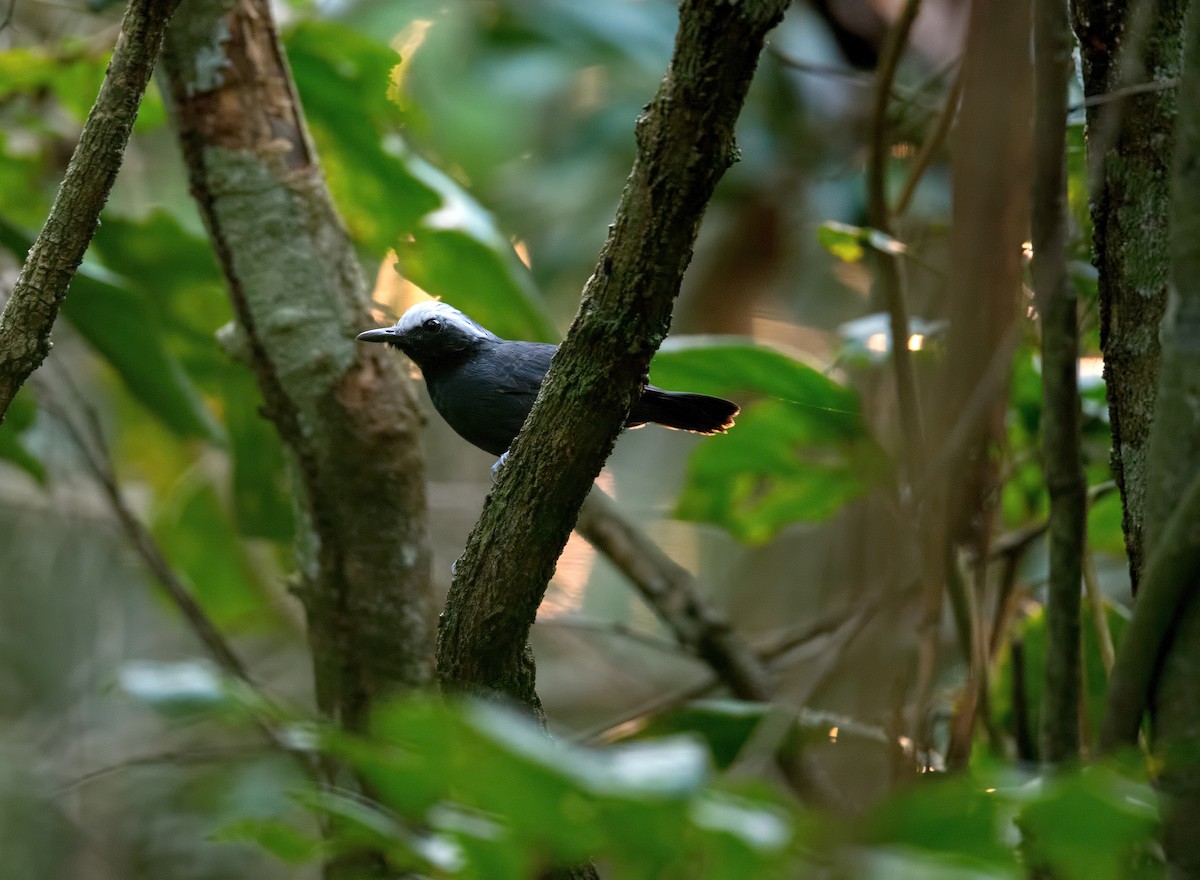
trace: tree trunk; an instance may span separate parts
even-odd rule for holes
[[[184,0],[168,38],[164,58],[167,89],[192,188],[229,285],[246,357],[265,400],[265,414],[275,425],[290,455],[298,507],[300,576],[296,590],[307,611],[318,707],[324,714],[351,728],[360,728],[372,703],[383,695],[428,682],[430,606],[423,470],[418,445],[419,418],[412,395],[386,350],[354,342],[355,333],[372,325],[365,284],[356,256],[320,173],[266,0]]]
[[[1073,0],[1075,27],[1081,50],[1085,94],[1091,103],[1087,110],[1087,143],[1093,229],[1093,259],[1098,271],[1101,343],[1113,440],[1111,464],[1123,501],[1123,527],[1133,588],[1135,593],[1146,563],[1143,533],[1145,528],[1149,439],[1154,410],[1160,353],[1159,328],[1167,301],[1169,242],[1167,215],[1177,102],[1173,82],[1179,76],[1182,26],[1186,0],[1161,0],[1140,4],[1103,0]],[[1123,89],[1151,87],[1122,96]]]

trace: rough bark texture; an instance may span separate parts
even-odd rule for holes
[[[540,394],[459,561],[439,631],[437,672],[445,688],[501,695],[540,710],[527,635],[553,569],[583,501],[618,435],[631,402],[644,380],[650,358],[667,332],[673,303],[690,256],[702,214],[719,177],[736,158],[733,129],[767,32],[782,18],[786,0],[756,3],[684,0],[673,58],[659,91],[637,123],[638,156],[596,269],[586,285],[579,313],[554,360]]]
[[[266,0],[184,0],[163,54],[172,108],[195,196],[227,279],[251,366],[266,403],[265,414],[275,424],[291,456],[297,489],[301,575],[297,591],[306,609],[314,661],[317,703],[323,713],[349,727],[359,726],[372,702],[382,694],[423,684],[429,677],[429,628],[428,561],[423,474],[418,444],[419,419],[410,390],[383,348],[355,344],[354,333],[371,324],[365,283],[348,237],[333,207],[310,144]]]
[[[1087,147],[1091,181],[1094,261],[1099,273],[1100,331],[1113,442],[1111,463],[1123,500],[1124,533],[1134,591],[1145,566],[1144,533],[1149,443],[1160,355],[1159,328],[1167,300],[1169,245],[1167,210],[1177,97],[1170,83],[1179,76],[1182,23],[1187,0],[1157,0],[1144,4],[1129,4],[1121,0],[1073,0],[1075,28],[1080,44],[1086,96],[1093,101],[1087,112]],[[1122,89],[1146,83],[1168,87],[1118,97]]]
[[[1049,568],[1046,611],[1048,634],[1045,680],[1040,716],[1040,751],[1044,763],[1056,764],[1078,760],[1080,745],[1079,704],[1081,689],[1081,590],[1087,492],[1081,457],[1080,410],[1077,379],[1078,369],[1077,297],[1066,273],[1067,214],[1066,129],[1068,85],[1072,70],[1070,36],[1066,0],[1035,0],[1034,29],[1035,89],[1034,140],[1035,153],[1031,203],[1034,289],[1042,326],[1042,423],[1044,472],[1050,499],[1048,536]]]
[[[179,0],[133,0],[127,9],[105,78],[87,119],[45,225],[31,249],[0,319],[0,422],[22,384],[50,353],[49,337],[69,285],[94,234],[103,207],[120,167],[138,109],[162,48],[164,33]]]
[[[1200,334],[1200,4],[1192,3],[1186,17],[1176,136],[1177,152],[1172,185],[1170,303],[1163,323],[1161,368],[1150,448],[1150,467],[1145,529],[1146,545],[1154,555],[1170,551],[1166,529],[1181,506],[1181,497],[1200,471]],[[1175,626],[1161,642],[1164,656],[1151,706],[1154,746],[1164,759],[1159,784],[1163,799],[1164,845],[1172,877],[1200,877],[1200,698],[1200,603],[1197,599],[1197,577],[1194,569],[1179,572],[1184,578],[1173,586],[1179,597],[1174,616]],[[1178,542],[1194,554],[1200,547],[1200,532],[1194,518],[1180,525]],[[1135,607],[1135,617],[1151,604],[1142,595]]]

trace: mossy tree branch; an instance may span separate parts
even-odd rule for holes
[[[578,315],[553,362],[541,392],[458,563],[439,632],[436,669],[445,688],[502,695],[540,711],[526,638],[557,560],[594,479],[611,450],[629,407],[644,381],[652,355],[668,331],[672,305],[691,254],[700,220],[718,179],[736,157],[734,127],[767,33],[780,19],[788,3],[781,0],[747,3],[724,0],[683,0],[674,54],[658,93],[636,124],[638,154],[597,266],[586,285]]]
[[[0,319],[0,422],[22,384],[49,354],[51,330],[72,279],[95,232],[101,212],[122,163],[126,146],[142,99],[159,56],[168,23],[180,0],[132,0],[126,11],[110,64],[46,221],[28,255]]]
[[[1168,203],[1178,95],[1172,87],[1129,91],[1130,86],[1145,84],[1164,86],[1175,82],[1180,72],[1182,25],[1187,0],[1162,0],[1134,5],[1116,0],[1072,0],[1072,11],[1082,59],[1084,90],[1088,98],[1087,139],[1093,231],[1093,261],[1098,271],[1100,335],[1112,435],[1112,468],[1123,499],[1123,529],[1133,587],[1136,593],[1147,555],[1144,543],[1150,438],[1160,357],[1159,327],[1166,307],[1170,256],[1167,212],[1162,207]],[[1119,100],[1098,100],[1111,95],[1123,95]]]
[[[319,709],[348,727],[360,727],[371,704],[383,695],[429,681],[429,606],[423,469],[418,446],[419,417],[410,390],[383,349],[355,344],[354,334],[371,323],[366,287],[353,247],[332,204],[313,151],[266,0],[185,0],[168,37],[164,60],[173,123],[178,129],[192,189],[225,275],[250,365],[293,466],[299,518],[300,596],[307,613]]]
[[[1200,752],[1200,603],[1197,599],[1200,564],[1200,530],[1196,527],[1200,502],[1200,415],[1194,403],[1200,396],[1200,214],[1200,68],[1200,5],[1191,3],[1185,16],[1170,220],[1170,300],[1161,331],[1162,355],[1151,436],[1144,539],[1151,560],[1114,670],[1105,743],[1128,742],[1140,725],[1143,704],[1141,683],[1147,680],[1153,744],[1163,764],[1157,782],[1162,795],[1164,848],[1172,877],[1200,876],[1200,763],[1195,759]],[[1117,714],[1118,700],[1131,697],[1128,710]]]
[[[1066,0],[1035,0],[1033,22],[1034,62],[1034,159],[1031,202],[1033,256],[1032,275],[1042,329],[1043,435],[1043,463],[1050,498],[1047,620],[1048,634],[1045,680],[1040,717],[1040,744],[1043,761],[1054,764],[1078,760],[1080,746],[1079,705],[1081,689],[1081,588],[1087,494],[1081,455],[1080,408],[1077,379],[1078,363],[1077,300],[1066,271],[1067,216],[1066,129],[1068,86],[1072,71],[1071,46]]]

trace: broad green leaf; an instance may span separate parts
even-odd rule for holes
[[[689,733],[703,738],[718,769],[723,770],[728,768],[768,714],[772,711],[768,704],[714,699],[694,701],[657,716],[635,734],[638,739],[654,738]]]
[[[1017,823],[1022,832],[1026,858],[1038,865],[1050,865],[1052,876],[1069,880],[1117,880],[1121,878],[1162,876],[1161,865],[1151,866],[1145,844],[1156,836],[1159,825],[1156,795],[1147,782],[1128,779],[1105,767],[1097,766],[1044,782],[1046,788],[1025,807]]]
[[[846,262],[857,262],[863,258],[865,251],[862,240],[862,231],[860,227],[852,226],[834,221],[827,221],[819,226],[817,232],[818,242],[830,253],[837,258]]]
[[[196,436],[215,441],[220,439],[221,431],[178,361],[166,348],[160,323],[150,302],[121,279],[86,261],[76,273],[61,312],[88,342],[116,371],[132,395],[173,431],[182,436]],[[15,226],[0,218],[0,245],[8,249],[20,260],[24,260],[33,239]]]
[[[678,517],[723,526],[741,541],[753,544],[764,543],[790,522],[822,520],[881,482],[887,471],[887,459],[863,423],[856,393],[810,367],[775,350],[750,344],[698,338],[669,342],[652,363],[651,380],[664,387],[728,396],[763,395],[769,398],[745,406],[733,430],[699,446],[689,461],[688,481],[677,503]]]
[[[692,391],[717,395],[757,394],[771,397],[817,414],[817,418],[826,421],[830,430],[837,436],[857,436],[863,429],[857,394],[810,366],[775,349],[738,337],[702,336],[685,336],[668,338],[652,362],[650,377],[653,383],[667,389]]]
[[[705,855],[705,877],[711,880],[733,880],[744,877],[766,878],[772,876],[784,877],[785,860],[793,835],[792,823],[784,811],[769,804],[758,803],[723,792],[706,792],[692,806],[689,817],[692,824],[703,833],[702,844]]]
[[[201,471],[193,471],[175,486],[167,504],[154,512],[153,530],[176,569],[188,580],[197,599],[212,618],[220,625],[241,624],[262,620],[262,598],[258,591],[254,571],[246,556],[246,547],[215,487]]]
[[[411,171],[441,196],[439,209],[423,217],[417,227],[394,243],[401,274],[430,294],[445,300],[504,338],[532,341],[558,341],[527,268],[521,263],[511,243],[498,230],[491,215],[447,175],[413,156],[407,160]]]
[[[285,44],[309,125],[321,157],[322,167],[352,237],[375,259],[381,258],[399,236],[408,236],[423,216],[439,208],[439,195],[408,168],[400,129],[404,116],[386,96],[393,70],[401,60],[398,54],[384,43],[367,38],[343,26],[329,22],[307,21],[285,34]]]
[[[877,845],[906,847],[945,857],[961,858],[967,865],[981,870],[1016,867],[1014,855],[1005,838],[1004,818],[1008,807],[993,785],[987,785],[968,775],[950,778],[927,777],[902,790],[877,808],[865,825],[866,842]]]

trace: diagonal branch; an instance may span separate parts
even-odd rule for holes
[[[132,0],[125,14],[107,73],[81,134],[48,217],[28,255],[0,319],[0,422],[22,384],[47,356],[50,349],[49,336],[70,283],[96,230],[101,212],[119,170],[138,109],[161,50],[166,26],[180,0]]]
[[[540,394],[459,561],[440,628],[437,655],[438,674],[445,688],[502,694],[540,711],[526,635],[581,505],[614,442],[653,355],[669,326],[672,305],[691,255],[700,220],[718,179],[737,156],[733,131],[767,32],[782,18],[786,0],[751,3],[684,0],[673,58],[658,93],[637,122],[638,154],[597,267],[587,283],[577,318],[555,357]]]
[[[579,533],[616,565],[675,636],[679,644],[704,661],[737,698],[762,702],[771,699],[774,689],[769,671],[755,652],[717,611],[704,602],[691,575],[669,557],[640,530],[621,517],[611,499],[597,488],[593,488],[583,504],[576,527]]]

